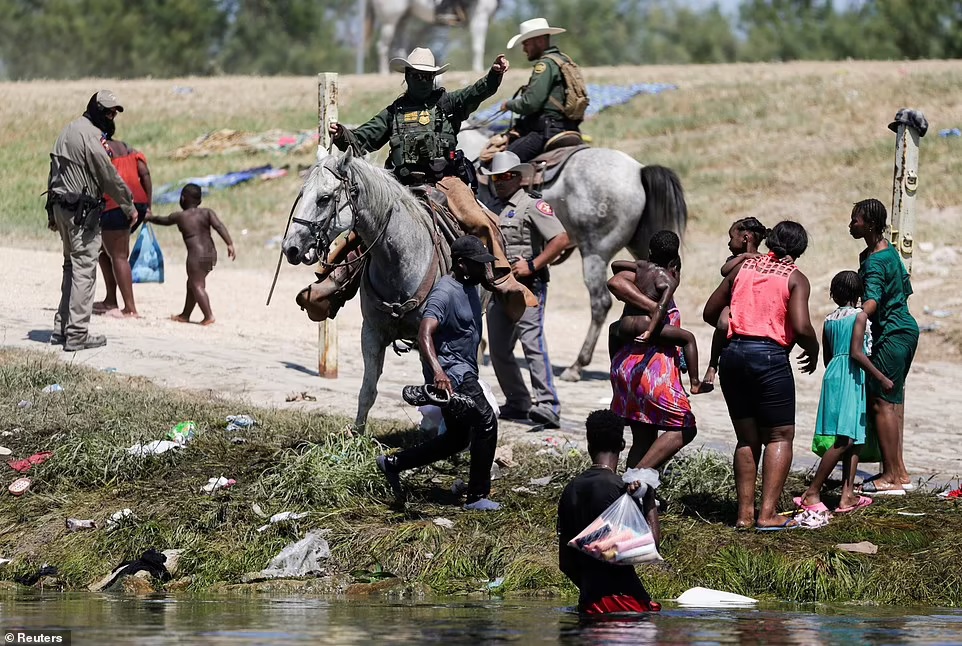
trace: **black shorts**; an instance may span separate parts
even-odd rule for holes
[[[130,228],[128,218],[119,207],[105,211],[101,215],[101,229],[111,231],[117,231],[129,229],[132,234],[143,221],[145,217],[147,209],[147,204],[140,204],[134,204],[138,216],[134,225]]]
[[[722,352],[719,363],[719,373],[721,377],[721,387],[732,420],[754,419],[759,428],[771,428],[794,425],[796,402],[793,373],[787,349],[770,340],[742,339],[735,337]]]

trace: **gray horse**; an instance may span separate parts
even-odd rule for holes
[[[341,233],[354,229],[366,248],[367,276],[361,286],[361,345],[364,369],[355,424],[362,431],[377,395],[377,383],[382,372],[386,347],[396,340],[416,338],[421,306],[415,297],[426,281],[434,282],[447,262],[436,253],[434,227],[427,212],[414,196],[387,171],[376,167],[348,152],[338,158],[330,154],[315,165],[304,183],[290,228],[283,242],[283,251],[290,264],[311,264],[317,261],[322,247]]]
[[[687,208],[680,180],[672,170],[659,166],[644,166],[623,152],[602,148],[590,148],[574,153],[553,183],[542,187],[543,197],[551,206],[581,254],[584,281],[588,289],[591,307],[591,323],[577,359],[560,377],[567,381],[579,381],[583,368],[590,362],[612,301],[607,288],[608,264],[617,252],[625,248],[636,258],[646,258],[649,239],[655,232],[665,229],[674,231],[683,238],[687,221]],[[488,133],[468,127],[459,133],[459,145],[470,159],[476,159],[488,137]]]

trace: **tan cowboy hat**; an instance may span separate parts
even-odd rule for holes
[[[522,163],[516,154],[508,151],[496,153],[493,157],[491,164],[490,169],[482,167],[481,173],[488,176],[511,172],[518,172],[524,175],[529,174],[533,169],[532,165],[528,163]]]
[[[511,38],[506,45],[509,50],[518,42],[522,42],[528,39],[544,35],[551,35],[563,33],[567,30],[555,27],[550,27],[546,19],[542,18],[535,18],[521,23],[519,33]]]
[[[395,58],[390,61],[390,70],[403,73],[407,69],[411,69],[424,72],[429,72],[437,74],[444,72],[449,66],[448,64],[438,67],[436,64],[434,53],[429,49],[419,47],[414,49],[407,58]]]

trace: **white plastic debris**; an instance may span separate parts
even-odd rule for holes
[[[21,409],[28,409],[32,407],[32,402],[28,400],[21,400],[18,404],[18,408]]]
[[[171,450],[183,448],[183,444],[168,440],[155,440],[145,444],[138,443],[128,448],[127,452],[132,455],[138,456],[159,455]]]
[[[251,428],[257,424],[256,420],[250,415],[242,414],[244,415],[231,415],[226,418],[227,425],[226,430],[230,432],[247,429]]]
[[[529,484],[536,486],[547,486],[551,481],[551,475],[540,478],[534,478],[530,479]]]
[[[297,520],[308,516],[308,512],[301,513],[297,513],[289,511],[283,511],[285,512],[280,512],[270,517],[268,523],[258,528],[258,532],[266,531],[270,525],[291,520]]]
[[[433,518],[433,523],[438,526],[447,529],[454,529],[454,522],[449,519],[441,517]]]
[[[681,605],[692,607],[740,607],[749,606],[757,603],[757,600],[741,595],[700,587],[694,587],[684,592],[676,601]]]
[[[122,525],[128,522],[133,522],[140,519],[129,508],[125,508],[114,513],[107,520],[107,529],[113,529]]]
[[[252,503],[252,510],[258,517],[263,518],[267,518],[267,515],[257,503]]]
[[[203,492],[210,494],[220,489],[228,488],[236,484],[236,479],[229,479],[222,476],[220,477],[213,477],[209,478],[208,483],[201,488]]]
[[[63,392],[64,388],[59,384],[55,383],[47,386],[42,389],[42,392],[46,394],[50,394],[54,393]]]
[[[308,532],[304,538],[288,545],[270,561],[267,567],[258,574],[264,578],[280,578],[301,577],[319,574],[324,572],[319,560],[330,558],[330,548],[328,543],[323,537],[329,530],[320,529]]]

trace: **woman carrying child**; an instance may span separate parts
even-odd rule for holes
[[[842,494],[836,513],[845,513],[870,505],[873,499],[855,494],[854,481],[861,446],[865,444],[866,430],[866,374],[879,381],[883,389],[891,390],[892,384],[870,361],[865,353],[867,316],[857,305],[862,293],[862,282],[855,271],[842,271],[833,278],[829,294],[839,308],[826,317],[823,327],[822,342],[825,369],[816,421],[816,442],[821,437],[834,438],[834,442],[825,452],[809,487],[803,495],[794,499],[796,505],[808,511],[823,512],[828,511],[820,497],[821,489],[840,460],[843,468]]]

